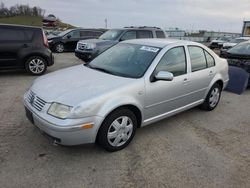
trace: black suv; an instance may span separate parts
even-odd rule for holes
[[[98,38],[101,35],[107,30],[103,29],[85,29],[77,28],[75,29],[70,29],[62,32],[56,35],[52,35],[48,36],[48,41],[50,49],[55,52],[60,53],[66,51],[74,51],[79,40],[90,39]]]
[[[0,70],[15,69],[26,69],[26,71],[34,75],[39,75],[43,74],[46,70],[48,65],[50,66],[54,64],[52,53],[48,47],[47,39],[42,29],[43,28],[17,25],[10,25],[0,24]]]
[[[107,49],[120,42],[121,41],[133,39],[148,38],[166,38],[165,32],[159,28],[157,27],[145,27],[147,26],[140,27],[136,27],[130,26],[132,27],[127,27],[120,29],[113,29],[109,30],[99,37],[99,39],[86,40],[82,40],[77,43],[77,46],[75,50],[75,55],[86,62],[88,62],[95,58],[98,55]]]

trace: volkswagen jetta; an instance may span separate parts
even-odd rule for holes
[[[107,50],[86,65],[80,65],[50,73],[35,80],[31,87],[24,96],[24,103],[28,119],[41,130],[55,140],[58,144],[67,145],[75,145],[87,143],[98,143],[109,151],[116,151],[122,149],[128,145],[133,138],[137,128],[150,124],[188,109],[198,106],[205,110],[213,110],[217,105],[220,99],[221,91],[226,87],[228,80],[228,65],[226,60],[219,57],[212,51],[203,45],[198,43],[184,41],[165,39],[141,39],[121,42]]]

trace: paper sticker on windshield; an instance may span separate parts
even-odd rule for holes
[[[150,47],[146,46],[143,46],[139,49],[142,50],[143,50],[156,53],[157,52],[159,51],[159,48]]]

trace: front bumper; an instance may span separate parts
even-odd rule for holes
[[[75,51],[75,56],[79,58],[80,59],[81,59],[86,62],[88,62],[95,58],[96,57],[98,53],[95,51],[81,51],[77,49]]]
[[[78,119],[72,119],[69,121],[67,120],[68,124],[65,124],[64,120],[58,120],[63,122],[60,124],[56,124],[50,121],[43,118],[39,113],[43,113],[45,112],[40,112],[31,106],[31,105],[24,97],[24,104],[26,111],[26,115],[31,122],[33,124],[38,128],[42,131],[41,132],[53,139],[56,143],[63,145],[77,145],[90,143],[94,143],[96,139],[97,133],[101,124],[103,120],[103,118],[98,116],[95,116]],[[88,129],[84,129],[83,130],[82,125],[88,123],[94,124],[93,125],[93,127]]]

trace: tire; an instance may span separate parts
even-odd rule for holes
[[[47,69],[47,63],[44,58],[43,58],[39,56],[33,56],[31,57],[30,57],[26,60],[25,65],[25,70],[29,73],[33,75],[42,75]]]
[[[206,98],[204,102],[200,107],[202,109],[207,111],[211,111],[215,109],[218,104],[220,100],[222,88],[221,87],[218,83],[215,83],[212,87],[208,93]]]
[[[58,43],[54,45],[54,50],[55,52],[60,53],[64,52],[65,48],[64,50],[64,44],[62,43]]]
[[[105,118],[105,119],[100,128],[98,132],[97,139],[97,143],[101,146],[106,150],[110,152],[112,152],[120,150],[124,148],[130,143],[134,136],[137,128],[137,121],[136,117],[133,112],[127,109],[123,108],[124,109],[119,109],[113,112]]]

